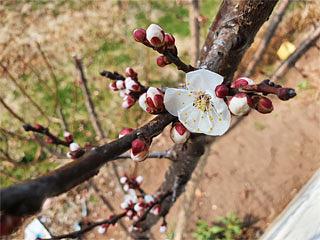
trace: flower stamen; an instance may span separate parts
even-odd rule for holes
[[[200,91],[195,93],[195,100],[193,104],[193,106],[197,108],[203,112],[207,112],[208,111],[212,108],[211,101],[211,96],[207,94],[206,94],[202,91]]]

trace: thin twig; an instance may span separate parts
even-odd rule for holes
[[[97,114],[95,110],[95,106],[94,106],[88,86],[87,79],[83,68],[82,59],[78,58],[79,57],[74,57],[75,65],[77,69],[79,72],[79,76],[80,84],[85,100],[86,107],[89,114],[90,119],[96,134],[99,138],[100,139],[104,139],[105,135],[102,129],[100,121],[98,119]]]
[[[302,55],[308,51],[311,47],[315,45],[316,41],[319,39],[320,35],[320,25],[318,24],[315,30],[312,30],[310,34],[305,38],[294,52],[284,61],[281,64],[273,74],[272,78],[271,79],[272,81],[276,81],[278,80],[287,73],[290,68],[290,67],[294,66],[296,62],[300,59]]]
[[[271,18],[269,26],[264,35],[252,59],[249,63],[244,74],[244,76],[250,76],[255,73],[254,72],[256,67],[257,66],[271,41],[272,36],[273,37],[276,30],[278,26],[282,20],[289,5],[291,1],[292,0],[284,0],[280,2],[280,3],[274,14]]]
[[[66,234],[55,236],[54,236],[50,238],[43,238],[40,240],[56,240],[61,239],[72,238],[72,239],[80,237],[80,236],[98,226],[106,224],[112,225],[116,224],[119,220],[125,216],[126,216],[126,212],[123,212],[123,213],[116,215],[111,218],[96,222],[94,222],[78,231],[76,231]]]
[[[25,123],[24,119],[21,117],[16,113],[14,111],[10,106],[6,104],[1,96],[0,97],[0,101],[5,108],[9,111],[11,115],[22,123]]]

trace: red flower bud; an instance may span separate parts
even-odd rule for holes
[[[147,28],[146,33],[146,37],[147,39],[150,43],[152,45],[155,47],[159,47],[163,45],[164,43],[164,32],[161,27],[155,24],[152,24]]]
[[[284,101],[288,100],[296,96],[296,93],[294,89],[290,88],[279,88],[278,92],[277,96],[278,94],[279,99],[283,100]]]
[[[231,87],[234,88],[240,88],[245,86],[254,84],[254,81],[252,79],[245,77],[241,77],[232,82]]]
[[[140,42],[144,42],[146,39],[146,30],[141,28],[137,28],[139,29],[135,29],[133,32],[133,36],[135,40],[135,41]]]
[[[73,142],[73,135],[69,132],[65,131],[64,133],[64,137],[65,141],[69,143]]]
[[[165,32],[165,36],[164,38],[165,44],[169,47],[171,47],[175,45],[175,39],[172,34],[166,33]]]
[[[222,98],[226,97],[227,96],[229,92],[229,88],[226,85],[222,84],[220,85],[218,85],[215,90],[215,93],[217,97]]]
[[[139,92],[141,89],[140,84],[136,81],[131,78],[132,77],[127,77],[124,82],[125,84],[126,89],[127,89],[134,92]]]
[[[134,79],[136,79],[138,74],[136,74],[138,73],[134,71],[133,68],[129,67],[127,67],[125,71],[125,75],[128,77],[130,77]]]
[[[118,89],[116,83],[116,81],[112,81],[109,85],[109,89],[111,89],[113,91],[117,91]]]
[[[147,107],[146,111],[152,114],[156,114],[160,113],[164,111],[164,104],[163,100],[164,98],[164,94],[160,89],[152,87],[151,87],[147,90],[146,97],[146,101]]]
[[[157,57],[156,61],[158,66],[161,67],[163,67],[169,64],[170,64],[170,62],[165,56],[161,55],[162,56]]]
[[[123,99],[124,100],[122,104],[122,107],[126,109],[128,109],[134,105],[136,101],[135,98],[130,95],[126,95]]]
[[[44,127],[40,124],[36,123],[34,126],[34,128],[40,131],[44,129]]]
[[[260,112],[261,113],[265,114],[269,113],[273,111],[273,106],[272,102],[269,98],[261,96],[260,97],[256,106],[256,110]]]
[[[131,133],[133,130],[132,128],[126,128],[122,129],[119,133],[119,138],[120,138],[126,135]]]
[[[190,133],[181,122],[174,122],[170,131],[170,136],[173,142],[178,144],[185,143],[189,137],[190,135]]]
[[[139,162],[144,160],[147,158],[149,151],[149,147],[146,143],[146,142],[140,139],[136,139],[132,141],[131,146],[131,156],[132,160],[137,161]]]

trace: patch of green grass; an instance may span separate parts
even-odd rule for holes
[[[197,240],[233,240],[240,236],[242,231],[242,225],[243,225],[241,221],[235,214],[231,213],[225,217],[221,217],[215,222],[211,225],[209,225],[206,221],[202,220],[198,221],[196,227],[196,229],[193,235]]]
[[[302,90],[300,91],[305,90],[306,90],[310,89],[310,85],[308,80],[304,80],[300,82],[299,82],[297,86],[299,90]]]

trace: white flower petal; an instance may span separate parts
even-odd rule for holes
[[[190,104],[184,108],[178,111],[178,116],[179,120],[190,132],[199,133],[200,131],[199,127],[198,126],[201,113],[198,109],[193,106],[193,103]]]
[[[214,72],[204,69],[200,69],[195,71],[189,72],[186,75],[186,86],[188,90],[199,90],[203,91],[206,90],[212,92],[214,92],[217,85],[220,85],[223,81],[223,77],[220,75]]]
[[[194,97],[193,96],[189,91],[182,89],[181,89],[170,88],[166,89],[164,97],[164,104],[167,111],[171,114],[175,116],[178,116],[178,111],[194,101]]]
[[[208,135],[216,136],[220,136],[222,135],[229,129],[231,120],[231,115],[229,111],[224,102],[218,102],[214,104],[215,109],[213,109],[207,113],[207,120],[211,123],[211,127],[205,131],[202,128],[202,132]],[[225,105],[223,108],[223,104]]]

